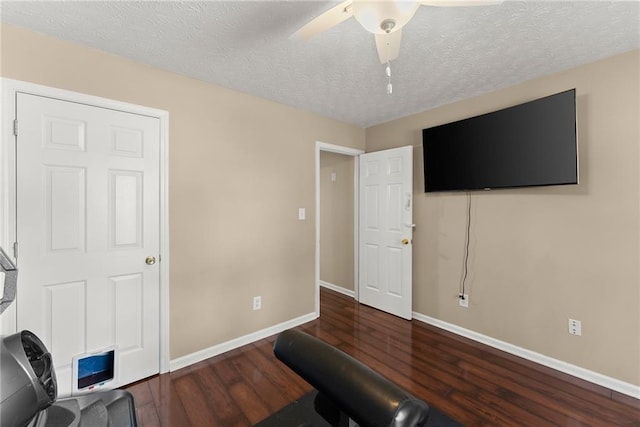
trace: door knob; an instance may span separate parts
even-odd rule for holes
[[[153,256],[149,256],[145,259],[145,263],[148,265],[154,265],[156,261],[156,258]]]
[[[407,238],[403,238],[405,239],[401,239],[403,240],[401,241],[403,245],[407,245],[409,244],[409,240]]]

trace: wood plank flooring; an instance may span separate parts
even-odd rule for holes
[[[321,317],[298,328],[343,350],[465,426],[640,426],[640,401],[444,331],[417,321],[406,321],[357,303],[353,299],[329,290],[321,289]],[[159,375],[126,387],[134,394],[140,427],[174,426],[179,427],[199,426],[217,427],[252,426],[311,390],[310,386],[275,358],[272,351],[274,336],[168,374]]]

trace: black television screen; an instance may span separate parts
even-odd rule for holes
[[[578,184],[578,165],[576,123],[575,88],[567,91],[497,111],[434,127],[423,129],[423,143],[425,192],[474,190],[515,187],[572,184]]]

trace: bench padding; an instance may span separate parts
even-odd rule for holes
[[[354,421],[361,427],[374,427],[381,426],[388,427],[425,426],[428,420],[429,408],[426,403],[414,397],[396,385],[345,353],[330,345],[305,333],[295,330],[286,330],[278,336],[274,345],[274,352],[277,357],[310,384],[317,389],[321,400],[327,400]],[[335,420],[328,420],[331,424]]]

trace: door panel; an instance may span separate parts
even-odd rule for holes
[[[143,316],[143,277],[139,274],[135,274],[111,278],[110,282],[113,288],[116,314],[114,317],[115,321],[115,337],[121,352],[125,354],[140,351],[144,348],[143,329],[144,331]]]
[[[46,200],[44,220],[44,226],[46,237],[47,251],[50,255],[60,251],[71,251],[84,252],[86,239],[86,200],[85,169],[76,167],[50,166],[44,166],[45,182],[45,194]]]
[[[412,311],[412,201],[412,146],[364,154],[360,156],[360,259],[359,296],[360,302],[407,319],[411,319]]]
[[[86,308],[86,282],[81,280],[76,282],[62,283],[43,286],[45,308],[44,323],[49,326],[46,335],[50,341],[49,351],[61,360],[70,360],[74,355],[82,352],[86,344],[85,339],[86,331],[84,319]]]
[[[159,255],[159,158],[160,124],[156,118],[32,95],[18,93],[16,102],[19,131],[17,138],[17,238],[19,245],[20,284],[17,295],[17,329],[29,329],[39,336],[52,353],[61,397],[71,392],[71,364],[73,356],[115,345],[119,347],[118,376],[114,385],[126,384],[159,372],[159,264],[147,265],[144,258]]]
[[[129,248],[140,248],[142,245],[142,227],[143,223],[142,212],[143,195],[142,190],[142,179],[143,175],[139,172],[121,171],[109,170],[109,190],[108,194],[109,212],[109,233],[110,249],[113,250]]]

